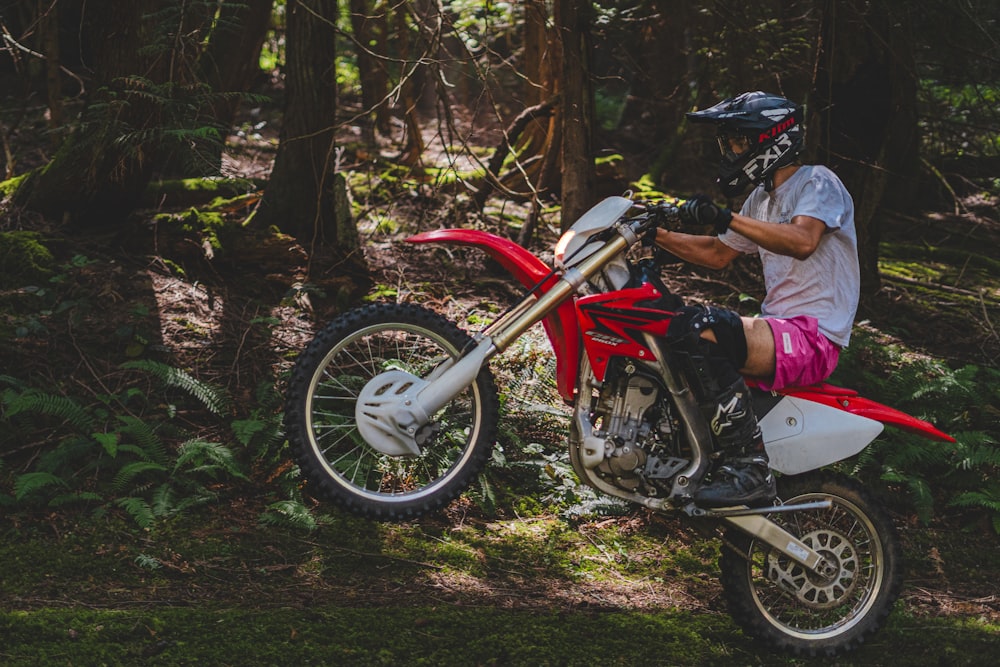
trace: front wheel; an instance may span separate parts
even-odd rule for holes
[[[813,474],[780,479],[779,494],[787,504],[831,500],[831,508],[772,515],[772,519],[834,565],[838,573],[828,578],[816,575],[764,544],[732,528],[725,535],[731,548],[724,549],[720,561],[721,581],[732,616],[745,631],[779,649],[802,655],[833,655],[856,648],[881,627],[901,591],[902,559],[898,536],[889,517],[858,482],[840,475]]]
[[[386,520],[406,520],[440,508],[468,487],[490,458],[497,428],[499,404],[495,382],[485,366],[474,381],[432,417],[423,430],[419,456],[388,456],[369,445],[358,430],[354,411],[359,394],[370,379],[386,371],[399,370],[424,378],[445,360],[458,358],[462,349],[471,341],[469,335],[435,312],[415,305],[377,304],[346,313],[321,330],[297,360],[289,382],[285,415],[286,432],[303,474],[318,494],[362,516]]]

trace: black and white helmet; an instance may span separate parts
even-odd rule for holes
[[[773,189],[773,174],[777,169],[793,163],[802,149],[804,136],[801,107],[783,97],[755,90],[724,100],[709,108],[686,114],[693,122],[715,123],[722,158],[718,169],[718,182],[725,196],[736,197],[743,193],[749,185],[763,182],[768,190]],[[730,148],[730,139],[744,138],[746,149],[738,154]]]

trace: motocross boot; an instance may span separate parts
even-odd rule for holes
[[[709,482],[699,487],[692,498],[699,507],[712,508],[741,505],[758,506],[769,504],[776,496],[775,480],[770,470],[761,432],[753,409],[751,396],[744,380],[740,378],[721,392],[716,398],[714,411],[708,419],[721,455],[721,464],[713,471]]]

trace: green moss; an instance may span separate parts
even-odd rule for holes
[[[20,287],[45,280],[51,276],[54,265],[54,259],[51,252],[44,244],[42,235],[34,232],[15,231],[11,232],[0,232],[0,288]]]
[[[629,533],[613,525],[585,525],[576,530],[556,518],[494,522],[379,524],[337,513],[309,538],[271,528],[254,529],[218,514],[168,523],[140,538],[117,522],[89,519],[78,524],[7,524],[0,536],[0,587],[7,601],[0,613],[1,661],[5,666],[62,664],[155,665],[570,665],[818,665],[830,662],[783,657],[742,635],[723,610],[708,606],[631,609],[622,604],[571,603],[574,586],[625,579],[655,588],[663,578],[695,578],[712,571],[718,544],[673,542],[669,524]],[[845,660],[851,664],[937,665],[946,655],[948,664],[975,664],[1000,638],[1000,626],[974,617],[952,619],[910,614],[902,607],[891,616],[888,627]],[[983,545],[963,538],[950,543],[939,535],[916,547],[939,549],[944,562],[982,563]],[[540,577],[548,577],[554,598],[549,601],[529,595]],[[496,597],[476,597],[479,590],[491,590]]]
[[[153,181],[147,188],[148,192],[158,194],[173,194],[181,192],[191,193],[196,192],[213,194],[217,196],[233,196],[246,193],[248,189],[255,187],[255,183],[248,179],[208,178],[191,178],[163,181]]]
[[[951,248],[922,244],[882,242],[879,247],[879,269],[891,276],[927,281],[934,281],[946,285],[974,291],[981,289],[994,290],[1000,288],[1000,260],[980,253],[982,246],[970,246],[962,248]]]
[[[34,172],[29,172],[1,182],[0,183],[0,200],[6,199],[14,195],[21,186],[24,183],[32,176]]]
[[[222,212],[191,208],[184,212],[173,214],[169,213],[154,215],[154,221],[159,224],[175,225],[186,234],[190,234],[199,238],[203,245],[209,247],[214,251],[219,251],[224,249],[241,226],[237,223],[228,221]]]
[[[49,664],[241,665],[336,664],[365,665],[718,665],[722,667],[755,664],[782,665],[829,665],[829,659],[786,659],[741,636],[725,615],[673,610],[661,612],[511,609],[488,606],[469,608],[444,606],[345,608],[328,601],[312,601],[308,608],[221,608],[216,605],[127,609],[40,609],[0,612],[0,631],[4,636],[4,664],[11,666]],[[899,616],[892,619],[888,628],[849,657],[848,664],[916,665],[977,664],[996,646],[998,628],[987,623]]]

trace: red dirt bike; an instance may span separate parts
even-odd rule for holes
[[[828,383],[768,393],[754,388],[754,402],[772,468],[778,475],[779,500],[767,507],[700,508],[691,496],[713,464],[713,438],[700,407],[664,336],[681,300],[662,283],[663,253],[633,261],[628,251],[654,229],[678,222],[678,208],[672,203],[639,204],[626,197],[609,197],[585,214],[557,243],[555,269],[510,240],[477,230],[449,229],[414,235],[408,242],[453,244],[480,248],[501,264],[528,290],[521,301],[474,337],[430,309],[410,304],[374,304],[346,313],[328,324],[300,355],[290,379],[285,416],[288,436],[310,488],[352,512],[377,520],[407,520],[442,507],[468,487],[490,459],[500,417],[499,395],[487,362],[542,320],[555,354],[558,392],[571,409],[569,455],[578,478],[601,491],[662,513],[678,513],[722,539],[721,581],[731,613],[747,633],[796,654],[834,654],[856,647],[883,624],[901,590],[901,548],[891,520],[870,494],[853,479],[818,469],[859,453],[889,424],[941,441],[954,440],[927,423]]]

